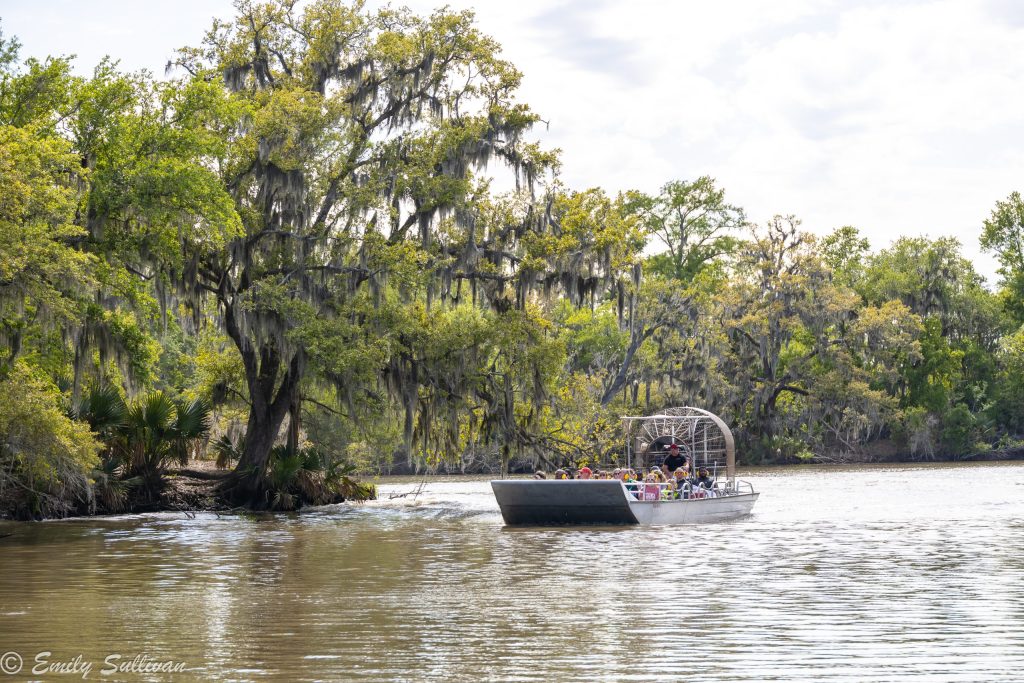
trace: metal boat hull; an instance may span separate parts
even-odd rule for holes
[[[749,515],[760,493],[745,494],[699,499],[648,502],[636,501],[629,502],[631,510],[640,524],[650,525],[698,524],[729,520]]]
[[[611,524],[615,525],[639,523],[631,509],[620,482],[613,480],[492,480],[491,484],[505,522],[510,525]]]
[[[491,484],[505,523],[509,525],[560,525],[585,524],[628,525],[697,524],[738,518],[750,514],[759,493],[691,500],[644,502],[633,500],[618,480],[493,480]]]

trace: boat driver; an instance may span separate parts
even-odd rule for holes
[[[679,445],[673,442],[669,447],[669,452],[663,463],[663,469],[669,473],[673,472],[678,468],[686,466],[688,462],[688,459],[680,454]]]

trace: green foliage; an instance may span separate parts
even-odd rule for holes
[[[699,272],[719,258],[732,253],[738,244],[738,239],[733,232],[745,225],[745,216],[742,208],[726,203],[724,189],[716,187],[714,178],[703,176],[694,181],[672,181],[664,185],[656,198],[636,193],[631,196],[631,208],[638,214],[647,233],[666,247],[668,251],[651,258],[653,272],[685,282],[692,280]]]
[[[158,496],[167,467],[200,454],[211,433],[219,466],[235,465],[255,503],[287,510],[361,494],[348,477],[349,462],[367,471],[445,467],[465,470],[612,462],[622,450],[619,416],[687,404],[709,408],[737,427],[741,456],[750,463],[868,456],[873,441],[892,440],[914,459],[980,452],[986,443],[1012,444],[1024,430],[1024,201],[1014,192],[985,221],[981,245],[1000,259],[1000,292],[990,292],[953,238],[902,237],[878,252],[850,225],[817,239],[785,215],[753,227],[710,176],[667,182],[655,196],[564,187],[555,177],[559,156],[528,139],[537,115],[515,98],[522,76],[465,12],[442,9],[429,16],[327,0],[304,2],[238,3],[236,17],[217,21],[199,45],[179,51],[170,80],[121,72],[110,59],[78,78],[65,58],[19,60],[17,41],[0,37],[0,375],[27,385],[25,406],[5,406],[0,501],[19,515],[64,514],[77,506],[125,509],[137,494]],[[508,170],[516,190],[498,195],[487,172],[496,161]]]
[[[346,462],[331,459],[314,447],[306,447],[293,451],[284,446],[276,446],[271,453],[267,482],[267,501],[270,508],[276,510],[294,510],[307,505],[322,505],[341,502],[348,499],[363,500],[375,497],[375,491],[372,485],[357,484],[350,476],[355,469]]]
[[[108,436],[109,451],[107,458],[123,468],[124,478],[138,478],[148,495],[155,496],[164,486],[163,475],[168,465],[175,463],[183,465],[193,456],[208,433],[210,424],[210,407],[201,398],[193,401],[174,400],[162,392],[157,391],[135,400],[124,408],[122,423]],[[98,399],[90,397],[90,403],[94,404]]]
[[[101,447],[87,424],[70,419],[63,410],[64,398],[51,380],[22,362],[17,362],[0,378],[0,395],[6,398],[0,402],[0,512],[19,518],[64,515],[79,509],[88,509],[92,502],[90,474],[99,461],[98,456]]]
[[[1002,289],[1001,293],[1005,309],[1012,317],[1016,325],[1024,324],[1024,202],[1019,192],[1013,192],[1003,201],[998,201],[990,216],[983,224],[983,231],[980,241],[983,250],[995,253],[1000,264],[999,273],[1002,279]]]
[[[980,242],[982,248],[996,253],[1001,265],[1000,272],[1006,279],[1024,271],[1024,201],[1019,192],[1014,191],[1003,201],[998,201],[990,216],[983,224],[983,231]]]
[[[995,356],[998,369],[996,374],[994,400],[988,411],[997,423],[1012,434],[1024,434],[1024,328],[1004,337]]]
[[[858,290],[868,303],[877,304],[898,298],[916,315],[937,317],[941,322],[941,333],[956,337],[967,336],[979,332],[971,326],[970,301],[986,298],[981,279],[969,261],[961,255],[959,242],[953,238],[928,239],[900,237],[888,248],[868,258],[868,265]]]
[[[859,232],[855,227],[845,226],[837,229],[822,239],[820,246],[823,261],[830,270],[836,282],[847,287],[856,288],[864,274],[865,266],[868,257],[870,245],[867,239],[861,237]]]
[[[33,323],[43,321],[50,325],[68,327],[81,323],[85,312],[84,294],[92,280],[90,256],[71,245],[85,232],[73,222],[78,206],[76,186],[81,168],[68,143],[59,139],[47,138],[32,130],[0,125],[0,234],[0,339],[11,351],[12,358],[22,351],[22,342]]]
[[[908,388],[906,405],[920,406],[934,413],[943,413],[952,399],[954,391],[961,379],[961,372],[963,353],[952,348],[948,340],[942,333],[939,319],[932,317],[924,319],[924,331],[920,339],[921,351],[921,361],[906,370]]]
[[[91,388],[86,392],[72,413],[75,419],[87,422],[91,430],[104,440],[109,440],[126,426],[128,409],[120,392],[112,385]]]
[[[971,454],[973,444],[977,435],[977,420],[975,416],[966,405],[960,404],[955,406],[944,415],[943,422],[943,429],[941,437],[944,449],[951,455],[960,458]]]
[[[924,407],[914,406],[902,411],[901,418],[894,426],[894,435],[903,448],[907,449],[912,458],[921,459],[934,459],[938,445],[938,436],[939,422],[938,418]]]
[[[220,469],[225,469],[231,466],[238,461],[241,455],[241,448],[226,434],[222,435],[211,444],[211,450],[214,454],[216,467]]]

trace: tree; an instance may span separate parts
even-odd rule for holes
[[[42,137],[30,130],[4,125],[0,127],[0,176],[5,180],[0,186],[0,331],[9,353],[0,366],[9,365],[22,349],[22,343],[32,324],[43,322],[67,329],[81,322],[86,309],[85,296],[92,281],[92,258],[75,247],[75,242],[83,236],[84,230],[73,222],[78,202],[76,182],[80,168],[69,144],[59,139]]]
[[[77,247],[85,232],[75,220],[87,171],[82,168],[70,142],[55,133],[56,118],[71,108],[73,83],[67,59],[29,60],[24,71],[17,66],[18,42],[0,37],[0,179],[0,301],[0,339],[8,350],[5,358],[0,359],[0,371],[9,367],[24,349],[24,343],[42,324],[67,332],[79,325],[85,317],[88,294],[95,281],[93,273],[94,260]]]
[[[746,417],[754,433],[772,439],[776,430],[775,419],[777,402],[785,394],[808,395],[807,364],[833,344],[831,333],[852,307],[849,296],[828,287],[826,273],[813,251],[813,237],[799,231],[799,221],[792,217],[776,216],[744,246],[738,264],[740,278],[722,301],[723,324],[731,342],[733,371],[739,380],[737,400],[746,406]],[[835,296],[846,297],[843,301],[832,301]]]
[[[727,337],[727,345],[721,352],[722,373],[733,385],[727,400],[757,442],[750,446],[773,451],[772,455],[807,455],[814,450],[855,451],[866,439],[879,436],[895,414],[897,403],[888,392],[901,371],[919,358],[920,319],[899,302],[888,301],[879,306],[864,306],[854,291],[842,285],[828,266],[814,237],[800,231],[798,221],[791,217],[775,217],[742,248],[730,282],[713,300]],[[856,239],[848,230],[844,237]]]
[[[989,218],[984,221],[982,235],[980,239],[982,248],[986,250],[995,252],[1001,264],[1000,273],[1006,279],[1024,270],[1024,201],[1018,191],[1010,194],[1005,201],[998,201]]]
[[[867,239],[863,238],[855,227],[849,226],[843,226],[821,239],[820,248],[823,261],[831,271],[835,280],[846,287],[856,287],[863,276],[870,245]]]
[[[1012,434],[1024,433],[1024,331],[1018,330],[1004,338],[996,355],[998,363],[998,375],[995,383],[994,400],[990,412],[1000,426]]]
[[[1007,310],[1011,312],[1018,324],[1024,322],[1024,201],[1018,191],[1010,194],[1005,201],[998,201],[989,218],[984,221],[980,243],[983,250],[995,253],[1000,263],[999,273],[1002,279]]]
[[[888,248],[870,257],[858,290],[868,303],[879,305],[894,298],[902,301],[912,312],[923,317],[934,316],[940,320],[943,334],[958,339],[978,334],[986,335],[990,344],[995,342],[991,330],[979,330],[972,322],[986,323],[975,318],[965,299],[984,299],[983,280],[970,262],[962,256],[960,242],[954,238],[929,239],[924,237],[912,238],[900,237]]]
[[[738,242],[732,232],[745,224],[744,210],[725,202],[725,190],[715,186],[715,180],[708,176],[703,176],[694,181],[677,180],[665,184],[656,198],[634,193],[631,206],[641,217],[646,230],[667,248],[667,253],[652,258],[652,265],[656,272],[686,282],[690,281],[704,266],[718,257],[731,252]]]
[[[461,298],[464,281],[498,312],[525,307],[528,291],[540,279],[531,271],[518,276],[524,256],[514,254],[522,237],[545,221],[530,195],[534,178],[554,161],[521,137],[537,117],[512,99],[521,75],[497,57],[498,45],[472,27],[472,14],[440,11],[425,20],[401,10],[371,13],[326,0],[298,9],[291,2],[239,3],[235,20],[215,23],[201,47],[182,50],[174,63],[188,74],[162,94],[165,127],[150,132],[158,143],[174,152],[200,191],[188,204],[177,175],[165,207],[203,218],[181,231],[182,221],[138,226],[153,241],[166,245],[169,231],[179,237],[180,262],[153,260],[149,273],[184,291],[194,309],[203,296],[216,300],[221,325],[241,356],[249,405],[248,425],[232,494],[244,500],[259,500],[270,450],[289,414],[293,445],[297,437],[304,380],[314,377],[334,387],[344,402],[374,402],[375,384],[383,371],[388,391],[407,406],[407,427],[417,406],[421,372],[406,331],[393,325],[421,297],[427,311],[440,300]],[[486,185],[475,181],[471,172],[492,157],[508,162],[524,190],[510,205],[486,205]],[[136,185],[153,188],[160,166],[139,170]],[[198,141],[203,156],[189,159],[183,145]],[[216,169],[220,189],[209,187],[205,169]]]
[[[29,354],[53,376],[63,376],[73,370],[76,391],[86,373],[114,372],[130,380],[148,381],[154,348],[133,311],[144,309],[145,293],[119,264],[117,243],[103,242],[99,218],[92,208],[103,187],[96,182],[111,164],[111,150],[121,152],[117,132],[130,112],[134,114],[140,80],[118,74],[109,62],[101,62],[90,79],[72,76],[69,58],[28,59],[23,66],[17,65],[17,42],[0,40],[0,178],[0,301],[0,340],[7,349],[5,364]]]

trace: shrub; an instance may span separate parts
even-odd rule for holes
[[[347,462],[332,459],[313,446],[292,451],[285,446],[276,446],[271,452],[267,481],[267,504],[273,510],[294,510],[306,505],[321,505],[341,502],[347,499],[360,500],[373,499],[375,495],[374,486],[357,483],[350,476],[356,468]]]
[[[52,380],[23,363],[15,363],[0,383],[0,396],[6,397],[0,403],[0,512],[19,518],[61,516],[79,507],[93,508],[90,474],[100,461],[98,456],[102,447],[86,423],[75,421],[63,410],[64,398]]]

